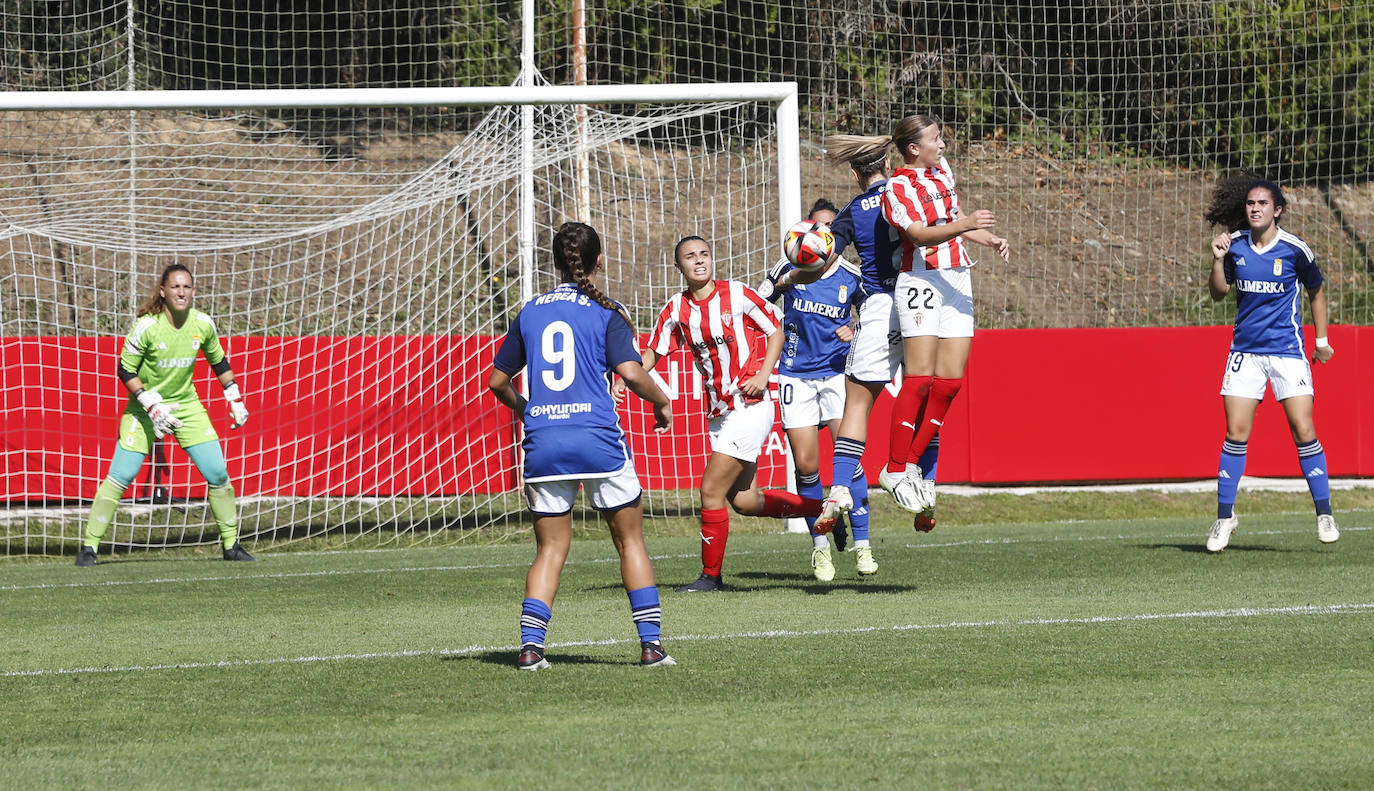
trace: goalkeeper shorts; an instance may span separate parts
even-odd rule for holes
[[[178,402],[172,416],[183,422],[182,426],[174,431],[174,435],[181,448],[188,448],[205,442],[218,440],[218,436],[203,405],[198,401],[190,403]],[[144,410],[132,403],[121,418],[118,445],[124,449],[145,455],[150,452],[156,439],[152,422]]]

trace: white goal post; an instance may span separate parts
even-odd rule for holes
[[[514,486],[515,431],[493,436],[489,425],[510,418],[485,392],[485,375],[496,341],[522,300],[554,284],[538,242],[591,196],[591,221],[607,242],[606,292],[627,305],[641,333],[681,282],[670,261],[673,240],[696,232],[712,241],[720,275],[755,284],[776,258],[781,230],[802,216],[797,86],[786,83],[309,90],[0,92],[0,325],[0,359],[19,379],[5,408],[0,536],[10,553],[62,551],[79,538],[90,494],[106,470],[123,401],[112,363],[137,305],[167,263],[186,263],[197,276],[197,307],[214,317],[255,414],[245,430],[231,432],[206,372],[199,381],[238,486],[244,538],[351,540],[371,533],[399,543],[460,541],[477,529],[525,529],[524,506]],[[213,544],[214,525],[199,493],[202,483],[182,452],[165,443],[151,454],[106,537],[116,548]],[[638,412],[626,426],[650,489],[645,502],[650,514],[693,514],[696,487],[673,469],[706,458],[705,438],[685,408],[670,442],[655,439]],[[700,406],[697,374],[688,362],[669,358],[656,372],[670,394]],[[785,484],[784,447],[775,441],[759,470]]]

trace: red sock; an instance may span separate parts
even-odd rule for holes
[[[963,379],[935,378],[925,408],[921,423],[910,444],[907,461],[915,464],[939,430],[954,398],[961,388]]]
[[[932,388],[933,376],[905,376],[891,411],[888,470],[892,472],[902,472],[905,468],[905,462],[911,448],[916,421]]]
[[[819,499],[806,497],[780,489],[766,489],[761,492],[764,501],[760,516],[782,518],[816,516],[820,514],[823,501]]]
[[[712,576],[720,577],[729,530],[729,518],[727,509],[701,509],[701,527],[703,572]]]

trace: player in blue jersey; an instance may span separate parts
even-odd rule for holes
[[[1217,517],[1206,542],[1207,551],[1219,552],[1226,548],[1238,522],[1234,509],[1238,484],[1245,467],[1248,440],[1256,411],[1268,383],[1285,412],[1297,450],[1299,463],[1316,507],[1318,540],[1326,544],[1337,541],[1340,534],[1332,513],[1326,458],[1313,424],[1313,376],[1304,351],[1300,298],[1306,288],[1316,337],[1312,361],[1326,364],[1334,353],[1327,339],[1328,313],[1322,275],[1306,242],[1279,226],[1287,202],[1280,187],[1271,182],[1242,177],[1224,180],[1216,188],[1205,219],[1231,229],[1212,239],[1213,263],[1207,286],[1214,301],[1236,292],[1236,317],[1221,390],[1226,418],[1226,436],[1219,460]]]
[[[823,532],[833,529],[842,513],[867,520],[868,484],[861,462],[865,447],[869,417],[881,391],[895,376],[903,360],[902,339],[893,295],[902,253],[901,232],[885,220],[882,198],[889,173],[888,145],[873,143],[869,138],[841,135],[826,140],[830,161],[847,163],[862,192],[847,203],[831,224],[838,255],[853,244],[858,260],[864,297],[856,312],[854,334],[846,364],[845,406],[834,450],[832,485],[816,527]],[[920,459],[924,477],[934,480],[939,440],[933,440]],[[927,531],[935,526],[932,512],[917,515],[916,528]]]
[[[800,496],[821,500],[823,496],[819,473],[819,427],[828,426],[832,440],[839,437],[839,424],[844,408],[845,380],[844,367],[853,333],[850,327],[851,306],[862,304],[864,294],[860,272],[855,265],[837,255],[828,267],[816,272],[801,272],[784,258],[776,264],[758,290],[761,295],[782,307],[784,340],[779,366],[779,390],[783,427],[788,435]],[[811,562],[815,579],[827,583],[836,576],[827,534],[816,529],[814,516],[807,519],[813,544]],[[858,574],[866,576],[878,571],[870,548],[867,521],[862,513],[854,529]],[[822,199],[814,205],[808,219],[829,225],[838,213],[830,202]],[[838,550],[843,551],[842,523],[833,526]]]
[[[571,512],[579,486],[584,487],[593,506],[605,515],[621,564],[621,572],[641,644],[641,666],[675,665],[662,646],[660,600],[642,531],[641,488],[610,392],[609,372],[615,371],[633,392],[653,404],[656,432],[666,432],[672,420],[670,401],[642,367],[632,328],[621,306],[601,293],[591,280],[604,263],[600,238],[594,229],[582,223],[564,223],[552,243],[553,264],[563,281],[558,287],[529,301],[512,322],[495,358],[488,385],[501,403],[516,411],[523,423],[525,497],[532,512],[537,551],[528,573],[520,622],[522,643],[516,666],[526,670],[546,669],[545,640],[552,606],[571,543]],[[518,394],[511,377],[525,369],[529,399]]]

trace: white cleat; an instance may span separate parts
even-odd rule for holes
[[[936,485],[935,480],[922,478],[919,483],[920,491],[926,507],[922,510],[933,512],[936,504]]]
[[[892,495],[897,485],[905,478],[905,473],[892,473],[885,468],[880,472],[879,481],[880,487],[885,491]]]
[[[1339,539],[1340,533],[1333,515],[1327,514],[1323,514],[1317,516],[1317,529],[1319,541],[1323,543],[1334,543]]]
[[[815,532],[823,534],[831,533],[835,528],[841,515],[849,513],[853,507],[853,499],[847,486],[836,485],[831,487],[829,494],[822,504],[822,509],[814,524]]]
[[[906,475],[894,488],[891,493],[898,506],[909,512],[918,513],[925,511],[928,505],[923,494],[923,486],[920,478],[912,475]]]
[[[1206,544],[1207,551],[1214,553],[1220,552],[1228,546],[1231,537],[1238,525],[1238,517],[1234,515],[1229,518],[1217,519],[1214,523],[1209,534]]]

